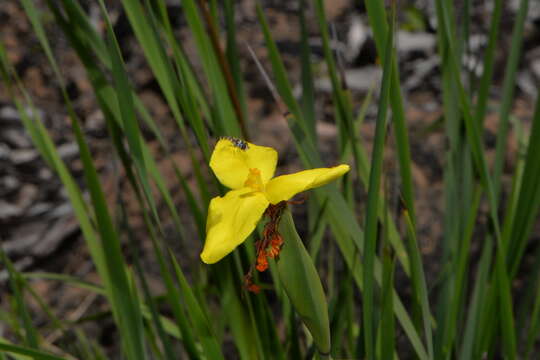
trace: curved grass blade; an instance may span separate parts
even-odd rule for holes
[[[528,145],[523,172],[519,189],[519,195],[515,209],[515,214],[508,214],[513,216],[512,229],[508,233],[508,242],[511,240],[508,257],[510,264],[510,273],[513,278],[517,272],[518,266],[524,253],[528,238],[531,233],[532,229],[540,208],[540,189],[538,185],[540,181],[540,149],[540,145],[538,140],[540,137],[540,96],[538,96],[530,135]]]
[[[176,259],[169,249],[169,257],[173,265],[177,280],[182,291],[182,297],[187,309],[189,309],[189,314],[192,321],[194,333],[199,337],[204,352],[208,357],[210,359],[224,359],[219,343],[215,337],[215,336],[209,322],[198,301],[194,295]]]
[[[0,259],[7,270],[9,277],[9,283],[15,299],[15,311],[22,322],[24,330],[24,342],[26,346],[35,349],[39,349],[38,332],[35,326],[33,325],[27,305],[24,300],[24,281],[21,277],[20,273],[15,269],[12,262],[7,256],[0,242]]]
[[[385,56],[383,71],[383,77],[377,115],[375,134],[373,145],[366,211],[365,224],[364,250],[363,255],[364,269],[363,280],[364,284],[363,295],[363,322],[364,338],[366,357],[370,359],[375,357],[375,338],[374,334],[375,326],[375,322],[374,293],[374,264],[378,230],[379,196],[382,171],[384,147],[386,138],[387,122],[387,112],[388,108],[390,87],[391,87],[392,62],[393,56]],[[394,44],[393,35],[393,31],[389,31],[386,41],[385,54],[393,54],[393,48]]]
[[[432,328],[432,320],[430,308],[425,274],[423,268],[422,259],[412,220],[409,216],[408,212],[405,209],[404,216],[407,227],[408,241],[408,249],[411,266],[411,278],[413,285],[413,289],[414,295],[420,305],[423,323],[423,331],[426,343],[429,358],[434,359],[434,352]]]
[[[448,61],[454,81],[466,129],[467,138],[470,145],[475,165],[488,197],[490,216],[494,229],[494,235],[497,244],[495,273],[499,302],[501,318],[501,334],[503,339],[505,352],[510,359],[515,358],[516,350],[516,337],[509,280],[505,261],[506,245],[501,239],[500,226],[497,211],[497,200],[492,179],[489,174],[482,146],[479,124],[472,119],[470,102],[461,82],[460,71],[457,60],[451,29],[452,19],[447,4],[437,2],[437,15],[444,40],[448,49]],[[487,301],[496,301],[494,297]]]
[[[37,360],[66,360],[61,357],[56,356],[42,351],[16,345],[10,344],[1,338],[0,339],[0,351],[6,352],[7,354],[20,355],[24,356],[27,360],[28,357]]]
[[[508,136],[510,112],[511,112],[514,99],[514,92],[516,85],[516,79],[518,67],[521,59],[521,51],[523,44],[525,22],[527,17],[529,0],[521,0],[520,5],[513,29],[509,54],[508,55],[508,61],[504,72],[505,76],[503,84],[502,104],[501,105],[496,144],[496,150],[495,159],[493,167],[493,183],[495,196],[499,196],[501,182],[501,178],[506,150]]]
[[[390,103],[392,110],[392,116],[395,136],[398,152],[398,159],[400,167],[400,176],[402,183],[401,191],[404,203],[409,213],[414,224],[416,224],[416,213],[414,205],[414,195],[411,168],[411,163],[410,148],[406,124],[406,120],[402,96],[400,87],[399,74],[397,63],[394,58],[392,62],[392,76],[390,90]],[[390,28],[387,19],[384,2],[377,0],[366,0],[364,1],[375,41],[378,54],[384,64],[385,56],[393,56],[384,52],[386,45],[386,41]]]
[[[380,327],[378,340],[380,345],[379,350],[379,355],[381,360],[393,360],[395,355],[395,327],[394,322],[393,299],[394,274],[395,270],[395,261],[391,253],[391,248],[385,245],[383,249],[382,259],[383,265],[383,274],[381,314]]]

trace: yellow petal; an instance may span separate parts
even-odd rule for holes
[[[232,189],[238,189],[242,188],[249,175],[249,171],[251,168],[260,170],[262,182],[265,183],[273,177],[275,171],[277,160],[277,153],[273,148],[255,145],[247,142],[241,142],[247,145],[244,149],[229,138],[222,138],[217,143],[210,159],[210,166],[218,179],[222,184]]]
[[[317,187],[322,186],[342,176],[349,171],[350,167],[347,165],[340,165],[332,168],[322,168],[307,170],[292,174],[280,176],[270,180],[266,186],[266,195],[271,204],[275,204],[291,198],[298,193],[304,191]]]
[[[206,229],[207,234],[205,243],[201,258],[204,263],[211,264],[217,262],[232,251],[248,237],[255,228],[262,215],[269,204],[263,193],[259,192],[255,192],[249,188],[242,188],[242,189],[230,191],[223,197],[216,197],[211,200],[209,208]]]

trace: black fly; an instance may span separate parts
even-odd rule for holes
[[[229,140],[235,147],[236,147],[242,150],[247,150],[249,147],[247,143],[243,140],[234,137],[228,136],[226,136],[221,138]]]

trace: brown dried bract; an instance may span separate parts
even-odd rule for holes
[[[255,266],[256,270],[260,272],[263,272],[267,270],[269,265],[268,260],[269,258],[276,259],[278,258],[284,241],[278,230],[280,218],[288,202],[283,201],[275,205],[269,205],[265,212],[265,216],[269,217],[269,220],[264,227],[262,235],[262,239],[256,242],[256,248],[257,258]],[[252,267],[246,275],[244,280],[246,289],[257,294],[260,290],[260,287],[253,283]]]

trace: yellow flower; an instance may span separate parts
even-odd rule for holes
[[[330,168],[322,168],[307,170],[292,174],[274,177],[277,160],[277,153],[273,148],[255,145],[238,139],[228,137],[218,140],[210,160],[210,166],[221,183],[231,189],[225,196],[213,198],[210,202],[206,227],[206,240],[201,256],[202,261],[209,264],[217,262],[231,252],[250,235],[263,215],[267,207],[288,200],[300,192],[324,185],[343,175],[350,170],[348,165],[341,165]]]

